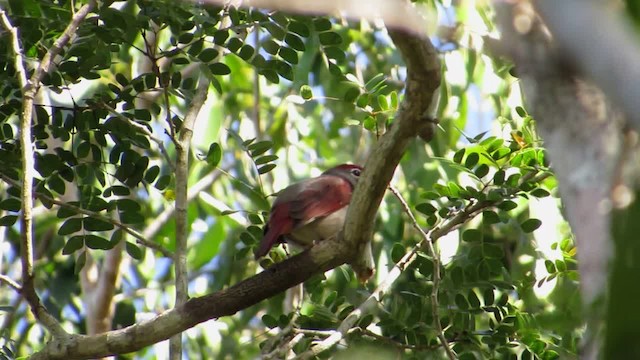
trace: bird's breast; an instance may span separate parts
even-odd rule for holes
[[[291,232],[287,239],[293,242],[297,245],[305,247],[312,245],[316,241],[320,241],[328,239],[336,235],[343,228],[348,208],[348,206],[344,206],[344,207],[324,217],[313,219],[305,224],[301,224]]]

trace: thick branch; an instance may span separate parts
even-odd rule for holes
[[[393,124],[388,132],[384,134],[369,156],[363,173],[359,180],[350,203],[344,231],[345,240],[353,245],[353,249],[362,249],[371,238],[373,234],[373,221],[386,189],[401,158],[409,142],[417,135],[419,130],[432,125],[427,119],[429,109],[441,79],[441,70],[436,50],[427,38],[420,36],[416,36],[401,30],[390,29],[389,34],[402,55],[407,67],[407,78],[404,98]],[[358,264],[353,264],[354,270],[358,271]]]
[[[239,311],[277,294],[308,279],[314,275],[334,268],[344,263],[348,252],[345,243],[337,240],[327,240],[302,253],[275,265],[259,274],[221,291],[189,300],[184,304],[169,310],[150,320],[142,322],[120,330],[116,330],[93,336],[84,336],[74,335],[69,339],[53,339],[42,350],[31,357],[32,360],[48,359],[53,360],[86,359],[132,352],[166,339],[176,334],[208,320],[232,315]]]

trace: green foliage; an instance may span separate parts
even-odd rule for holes
[[[45,77],[34,110],[33,132],[35,167],[36,286],[46,308],[74,332],[87,331],[80,273],[100,269],[111,250],[126,253],[112,321],[114,329],[140,321],[136,314],[155,312],[173,302],[174,277],[165,256],[175,250],[175,222],[164,220],[163,212],[174,207],[177,186],[175,172],[176,145],[199,83],[209,81],[212,87],[196,125],[188,170],[189,186],[200,185],[185,209],[190,232],[187,260],[191,297],[224,289],[283,259],[296,250],[277,247],[257,265],[252,254],[262,237],[273,195],[289,184],[343,162],[364,163],[366,155],[391,125],[402,103],[406,68],[383,28],[329,17],[293,15],[281,12],[166,1],[101,1]],[[373,242],[378,276],[364,288],[346,267],[308,279],[299,311],[285,305],[281,294],[232,316],[204,324],[184,336],[184,352],[191,358],[254,358],[300,334],[292,352],[302,353],[333,330],[371,294],[395,263],[415,250],[415,259],[379,302],[376,312],[364,313],[346,339],[350,350],[383,344],[393,344],[394,356],[415,359],[444,357],[438,335],[444,335],[460,359],[575,357],[582,323],[574,295],[577,289],[576,250],[567,227],[554,230],[562,236],[553,244],[537,246],[549,218],[539,207],[557,199],[556,185],[533,120],[524,107],[507,105],[514,81],[506,64],[473,47],[463,46],[451,52],[464,66],[442,56],[445,77],[435,115],[441,121],[432,143],[411,142],[393,181],[417,218],[417,225],[438,239],[442,259],[433,258],[424,247],[415,248],[422,240],[400,203],[389,197],[381,204]],[[20,274],[21,148],[17,138],[22,99],[9,36],[0,38],[0,200],[0,230],[4,239],[0,274]],[[66,27],[73,15],[72,2],[10,1],[6,12],[20,32],[29,73]],[[12,358],[37,351],[49,338],[36,328],[26,306],[13,306],[20,295],[6,291],[0,293],[0,311],[11,314],[0,348],[0,357]],[[492,27],[489,7],[459,4],[454,15],[462,21],[472,11]],[[472,126],[487,110],[492,122],[477,134]],[[474,110],[474,90],[489,100]],[[134,358],[155,357],[153,347],[135,353]],[[555,284],[555,290],[545,297],[535,291]],[[434,309],[434,279],[439,281]],[[544,274],[536,270],[536,263],[543,264]]]

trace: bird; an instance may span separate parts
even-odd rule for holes
[[[270,216],[264,231],[264,235],[254,255],[256,260],[266,255],[273,246],[278,243],[287,242],[303,248],[311,247],[314,243],[334,237],[342,230],[353,191],[358,180],[363,170],[362,166],[350,164],[341,164],[323,172],[320,176],[303,180],[287,187],[279,192],[272,206]],[[357,275],[361,282],[366,282],[373,274],[373,260],[369,241],[363,251],[362,256],[366,258],[365,267],[356,271]]]

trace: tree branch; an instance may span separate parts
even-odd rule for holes
[[[354,191],[349,207],[344,230],[344,237],[354,250],[352,256],[361,252],[373,236],[373,221],[386,189],[401,158],[410,141],[422,130],[432,135],[433,124],[428,113],[441,79],[441,67],[436,50],[427,38],[413,35],[402,30],[389,29],[389,35],[402,55],[407,67],[407,77],[404,97],[391,128],[380,139],[366,161],[363,172]],[[357,274],[362,267],[362,264],[352,264]]]
[[[210,83],[205,77],[201,76],[199,80],[199,85],[180,129],[176,145],[177,154],[176,167],[176,198],[175,202],[176,214],[176,248],[174,258],[176,290],[176,306],[184,305],[188,298],[188,280],[186,260],[187,256],[187,243],[189,231],[188,226],[187,212],[188,202],[188,183],[190,145],[196,119],[206,99]],[[181,335],[178,335],[170,339],[170,358],[174,360],[179,360],[182,354]]]
[[[345,263],[349,250],[345,243],[336,239],[331,239],[320,243],[305,251],[271,267],[256,275],[226,289],[200,297],[189,299],[185,304],[177,306],[149,320],[141,322],[123,329],[111,331],[93,336],[71,335],[69,339],[53,339],[40,351],[32,355],[31,360],[52,360],[87,359],[131,352],[156,343],[208,320],[232,315],[239,311],[277,294],[308,279],[313,275],[327,271]]]
[[[33,220],[32,216],[33,200],[33,186],[34,160],[31,127],[33,115],[33,103],[43,77],[49,70],[54,58],[60,53],[76,32],[79,25],[96,4],[96,0],[91,0],[74,15],[71,22],[45,55],[29,81],[26,80],[27,73],[23,61],[23,52],[19,42],[18,30],[13,26],[2,9],[0,19],[3,25],[12,35],[12,48],[15,58],[15,63],[22,89],[23,100],[20,125],[20,141],[22,156],[22,183],[21,200],[22,204],[21,225],[22,294],[30,305],[32,311],[38,320],[56,337],[61,337],[67,334],[54,317],[51,316],[41,304],[34,287],[33,262]]]
[[[2,282],[14,289],[16,291],[20,293],[22,291],[22,287],[19,284],[9,277],[4,275],[0,274],[0,282]]]

